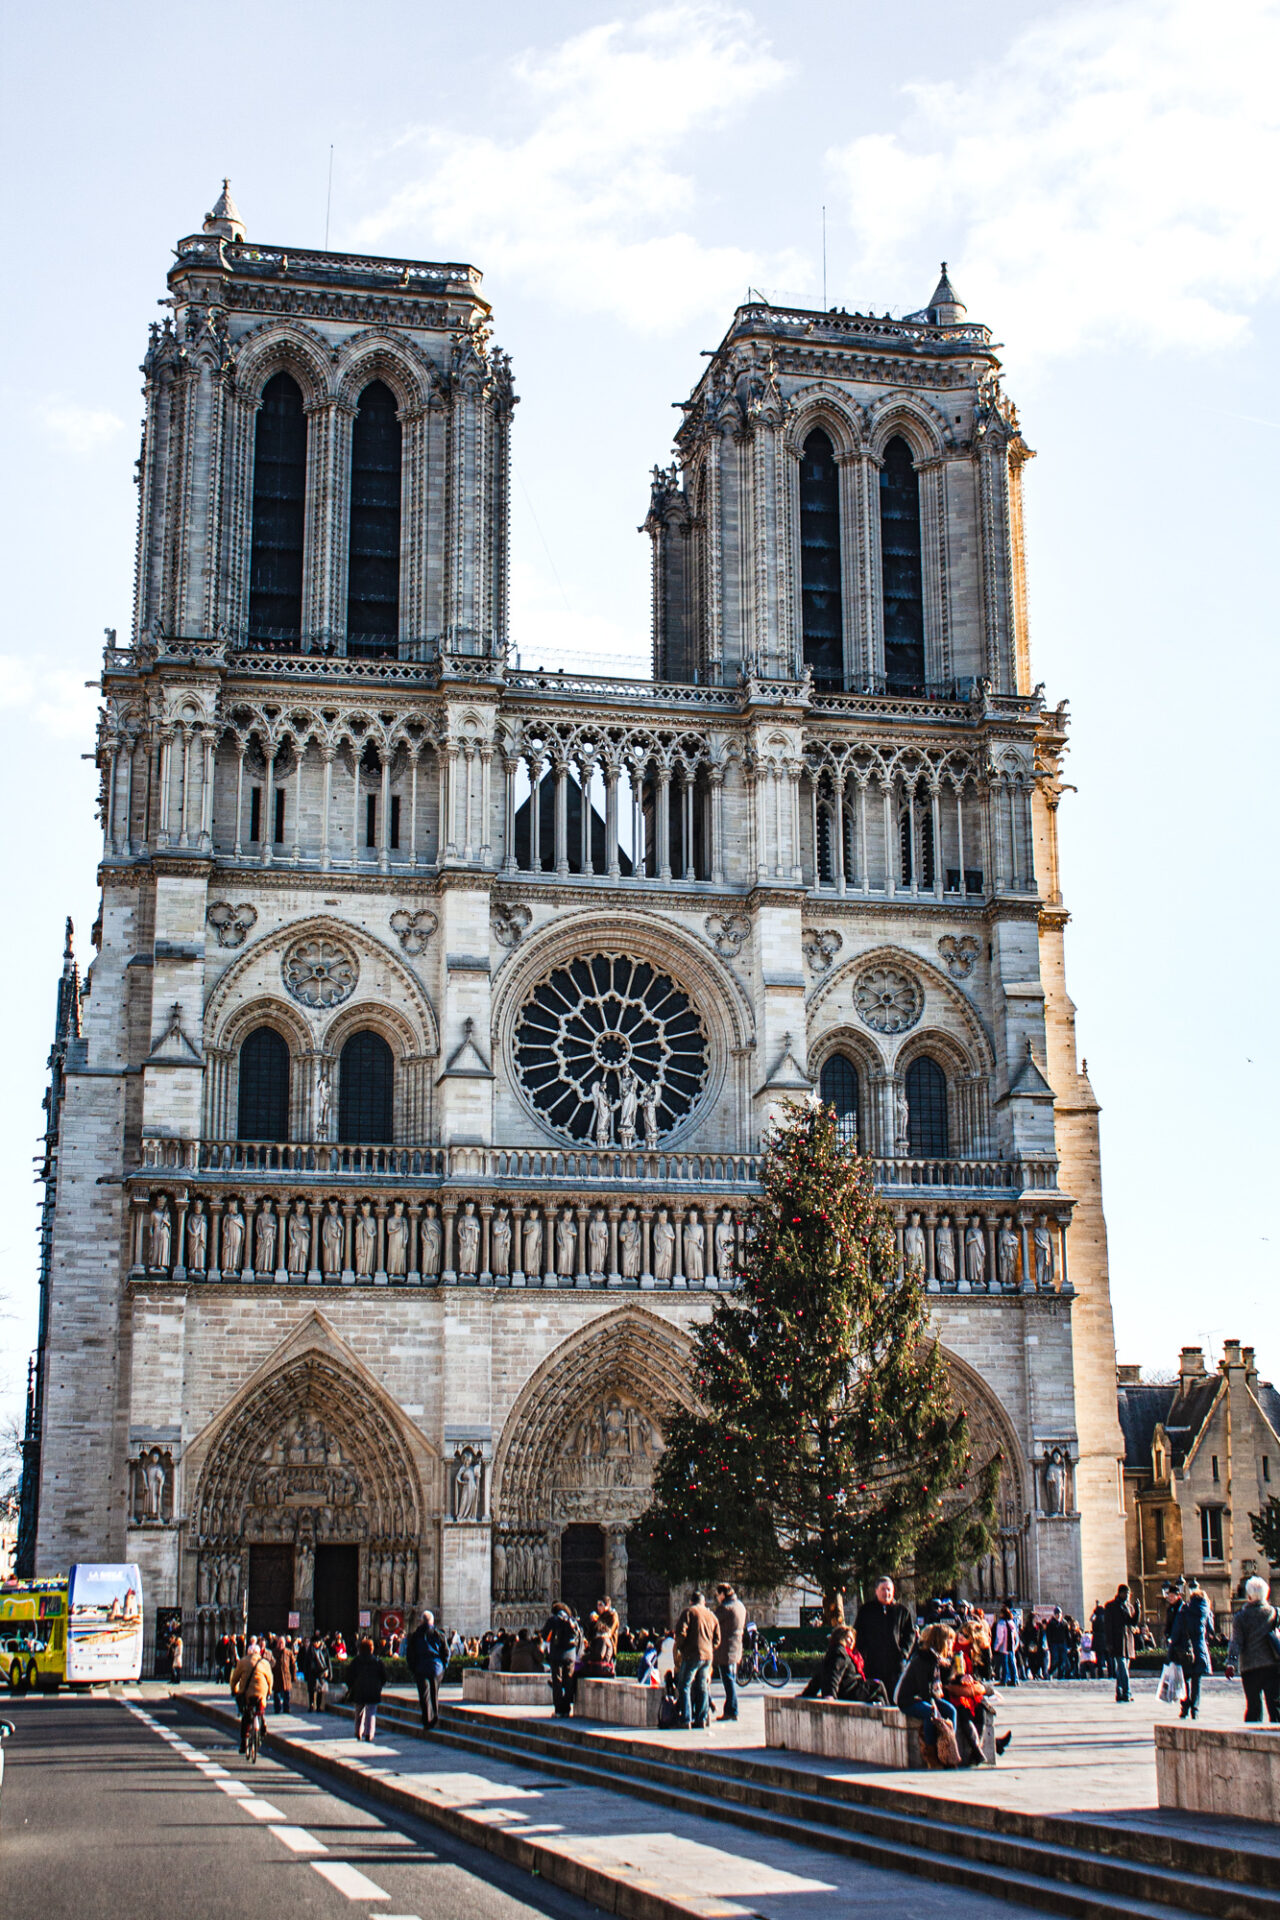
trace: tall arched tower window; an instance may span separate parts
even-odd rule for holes
[[[398,648],[399,613],[402,430],[394,396],[382,381],[373,381],[361,394],[353,430],[352,447],[347,626],[347,652],[352,655],[394,656]]]
[[[365,1029],[353,1034],[342,1047],[339,1063],[339,1095],[338,1138],[342,1143],[389,1144],[393,1141],[393,1105],[394,1063],[391,1049],[383,1038],[373,1031]]]
[[[832,442],[825,431],[818,427],[808,435],[802,451],[800,471],[800,522],[803,660],[812,669],[816,686],[840,687],[843,676],[843,632],[841,579],[839,479]]]
[[[249,610],[249,638],[278,651],[297,651],[301,643],[307,432],[302,394],[295,380],[286,372],[277,373],[266,386],[256,421],[253,488]]]
[[[923,599],[919,483],[911,449],[904,438],[895,435],[886,446],[880,477],[880,507],[885,681],[891,691],[923,688],[925,681]]]
[[[820,1098],[834,1109],[838,1136],[844,1144],[856,1149],[858,1142],[859,1099],[857,1074],[853,1063],[843,1054],[833,1054],[822,1066],[820,1078]]]
[[[289,1138],[290,1057],[287,1042],[274,1028],[263,1026],[252,1030],[242,1045],[239,1056],[237,1137],[241,1140],[281,1142]]]
[[[949,1151],[946,1078],[941,1067],[932,1058],[922,1055],[911,1062],[906,1073],[905,1088],[908,1105],[908,1152],[913,1158],[945,1158]]]

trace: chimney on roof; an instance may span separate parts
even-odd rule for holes
[[[1141,1380],[1141,1365],[1137,1363],[1122,1363],[1116,1365],[1117,1385],[1123,1386],[1139,1384]]]
[[[1181,1384],[1184,1390],[1192,1382],[1206,1377],[1203,1349],[1199,1347],[1184,1346],[1181,1351],[1179,1370]]]
[[[1239,1368],[1242,1364],[1242,1353],[1241,1342],[1237,1339],[1224,1339],[1221,1366],[1221,1370],[1225,1372],[1228,1368]]]

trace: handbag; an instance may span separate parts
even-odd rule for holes
[[[1157,1694],[1158,1700],[1165,1703],[1180,1703],[1186,1691],[1186,1681],[1183,1669],[1177,1661],[1169,1661],[1163,1668]]]
[[[951,1722],[942,1716],[936,1723],[936,1734],[935,1751],[939,1766],[946,1768],[958,1768],[962,1762],[956,1734]]]

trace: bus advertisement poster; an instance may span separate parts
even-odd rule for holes
[[[141,1577],[137,1564],[80,1563],[71,1567],[69,1589],[69,1626],[65,1676],[70,1683],[138,1679],[141,1673],[143,1634]]]

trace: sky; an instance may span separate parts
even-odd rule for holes
[[[0,700],[10,922],[0,950],[10,1069],[0,1119],[0,1409],[13,1410],[34,1335],[35,1154],[65,914],[74,916],[82,965],[96,909],[93,732],[102,629],[130,627],[141,358],[175,241],[198,229],[225,173],[254,240],[388,253],[477,264],[522,395],[514,426],[512,637],[524,663],[647,672],[649,555],[641,535],[651,466],[669,459],[674,411],[750,287],[775,300],[901,314],[925,304],[943,257],[970,317],[993,327],[1035,459],[1026,476],[1033,676],[1071,704],[1073,732],[1061,818],[1070,984],[1101,1119],[1118,1357],[1167,1371],[1182,1344],[1254,1343],[1264,1376],[1280,1376],[1276,993],[1277,903],[1267,769],[1276,709],[1277,356],[1280,0],[1114,0],[1106,6],[807,0],[805,6],[490,4],[480,13],[423,2],[172,5],[157,25],[133,6],[54,4],[10,15],[2,101],[8,294],[3,304]]]

